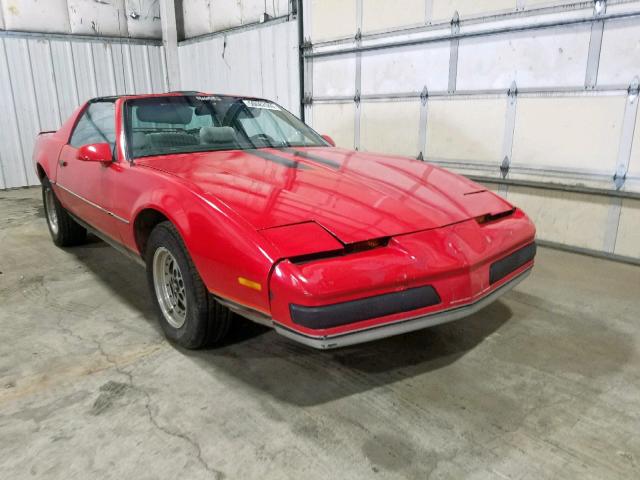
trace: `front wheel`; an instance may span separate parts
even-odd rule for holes
[[[62,247],[77,245],[84,243],[87,235],[86,229],[80,225],[70,216],[65,208],[60,203],[56,196],[48,179],[44,178],[42,182],[42,194],[45,213],[48,227],[53,241],[57,246]]]
[[[145,257],[147,269],[147,278],[150,290],[153,295],[161,326],[166,336],[171,340],[188,349],[196,349],[220,343],[228,333],[231,321],[231,312],[211,298],[196,269],[188,253],[176,228],[169,222],[163,222],[156,226],[151,234],[147,245]]]

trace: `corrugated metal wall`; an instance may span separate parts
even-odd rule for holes
[[[156,92],[166,90],[166,68],[163,48],[158,40],[161,36],[159,0],[0,0],[0,109],[4,114],[0,131],[0,189],[39,184],[30,162],[35,136],[41,130],[55,130],[77,106],[92,97],[125,93]]]
[[[640,260],[640,127],[636,129],[640,67],[640,1],[579,2],[532,0],[488,0],[480,2],[461,0],[305,0],[305,78],[306,118],[318,130],[333,136],[341,146],[427,158],[482,181],[528,211],[536,222],[541,240],[581,249]]]
[[[0,32],[0,110],[3,114],[0,136],[0,189],[39,184],[31,163],[34,140],[39,131],[57,129],[76,107],[88,99],[97,96],[131,93],[165,91],[167,85],[163,49],[157,42],[140,42],[82,38],[67,36],[19,35]]]
[[[0,0],[0,29],[12,31],[43,32],[49,33],[161,39],[161,31],[159,0]]]
[[[224,94],[254,95],[271,99],[297,115],[300,109],[297,21],[273,21],[247,29],[206,36],[183,42],[179,46],[179,53],[182,89],[203,91]]]

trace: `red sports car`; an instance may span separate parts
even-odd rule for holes
[[[233,312],[274,328],[280,334],[315,348],[332,348],[373,340],[454,320],[479,310],[519,283],[531,270],[535,254],[534,225],[523,212],[478,184],[426,162],[335,148],[329,136],[324,138],[275,103],[262,99],[189,92],[96,98],[79,108],[58,131],[39,134],[34,154],[50,232],[57,246],[72,246],[84,242],[88,230],[146,266],[148,281],[164,332],[172,340],[190,349],[220,342],[228,331]]]

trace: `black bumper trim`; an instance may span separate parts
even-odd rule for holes
[[[366,298],[330,305],[312,307],[290,304],[290,310],[291,318],[293,322],[304,327],[314,329],[322,329],[331,328],[356,322],[414,310],[438,304],[441,300],[434,288],[430,286],[424,286],[407,289],[403,291],[384,294]]]
[[[520,267],[533,260],[536,254],[536,243],[532,243],[495,262],[490,267],[490,284],[494,284],[508,275]]]

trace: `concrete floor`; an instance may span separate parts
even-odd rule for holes
[[[297,345],[257,326],[245,325],[225,348],[198,352],[182,351],[165,342],[153,316],[142,269],[99,241],[63,252],[50,242],[37,189],[0,192],[0,478],[200,479],[467,478],[640,478],[640,268],[541,248],[533,276],[502,300],[468,319],[391,339],[331,352],[319,352]]]

